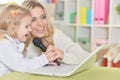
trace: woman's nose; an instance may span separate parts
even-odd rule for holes
[[[39,25],[43,25],[43,23],[41,19],[37,19],[37,24]]]

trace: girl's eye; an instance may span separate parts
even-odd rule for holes
[[[32,22],[36,21],[35,17],[34,19],[33,17]]]
[[[28,28],[28,24],[27,26],[24,27],[27,28]]]

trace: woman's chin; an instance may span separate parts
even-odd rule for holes
[[[40,34],[38,35],[34,35],[35,37],[39,37],[40,38],[44,37],[45,34]]]

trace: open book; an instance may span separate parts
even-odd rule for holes
[[[75,65],[63,64],[62,64],[59,66],[45,66],[39,69],[33,70],[28,71],[28,73],[37,74],[43,75],[54,76],[64,77],[72,75],[82,71],[85,70],[89,69],[89,68],[95,64],[96,58],[96,54],[99,54],[99,50],[100,51],[104,49],[108,50],[112,45],[113,47],[113,44],[109,44],[111,45],[105,45],[101,46],[93,52],[80,63]]]

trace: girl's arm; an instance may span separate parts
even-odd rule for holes
[[[17,50],[17,46],[16,48],[15,44],[14,44],[9,41],[4,41],[0,42],[0,61],[6,66],[11,69],[15,71],[26,72],[29,70],[33,69],[40,68],[45,65],[49,63],[49,62],[44,54],[40,55],[42,56],[31,58],[33,59],[26,58],[21,54],[23,53],[19,53]]]

